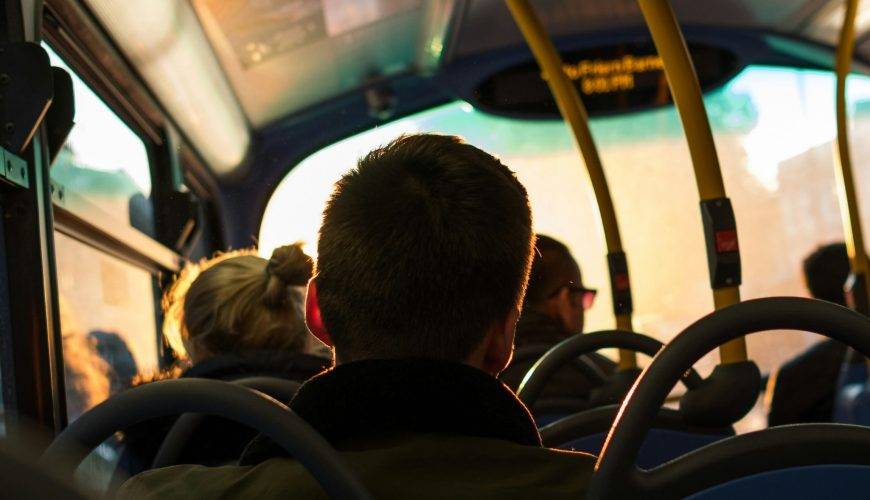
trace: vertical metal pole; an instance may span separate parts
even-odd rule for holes
[[[713,138],[696,73],[676,18],[668,0],[637,0],[652,35],[655,45],[662,59],[669,86],[683,125],[692,159],[698,191],[702,202],[726,199],[724,184]],[[722,363],[735,363],[747,360],[747,352],[745,338],[739,338],[720,347],[720,359]],[[735,284],[713,288],[714,304],[717,309],[740,302],[739,286]]]
[[[855,21],[859,4],[859,0],[847,0],[845,14],[836,53],[836,95],[835,99],[837,130],[837,167],[835,171],[840,210],[851,271],[849,283],[851,303],[852,307],[865,314],[870,313],[870,297],[867,292],[866,281],[870,268],[864,243],[861,219],[853,172],[849,143],[848,114],[846,99],[846,86],[853,56],[855,33]]]
[[[617,291],[620,287],[629,286],[628,273],[615,211],[603,167],[588,124],[588,116],[575,86],[564,72],[562,62],[557,51],[531,6],[527,0],[506,0],[507,5],[544,74],[562,116],[570,128],[584,160],[597,202],[608,252],[612,290]],[[617,329],[633,331],[630,298],[627,305],[614,300],[614,310]],[[620,349],[619,368],[623,370],[637,368],[636,354],[632,351]],[[613,262],[621,259],[621,269],[615,271]],[[621,276],[618,280],[614,276]]]

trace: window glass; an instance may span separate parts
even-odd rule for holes
[[[111,395],[130,387],[134,377],[139,373],[151,374],[157,370],[159,360],[154,281],[151,273],[103,253],[63,234],[55,232],[55,242],[68,416],[70,421]]]
[[[72,76],[76,111],[74,127],[51,169],[51,180],[62,184],[71,195],[66,206],[77,213],[102,219],[108,218],[127,224],[153,236],[153,209],[151,203],[151,178],[147,151],[144,143],[69,67],[51,48],[43,43],[43,48],[48,52],[52,65],[63,68]]]
[[[835,143],[834,80],[832,73],[776,67],[751,66],[724,86],[705,97],[727,188],[735,208],[743,259],[743,298],[806,294],[801,272],[802,259],[819,245],[843,239],[834,180]],[[464,103],[456,102],[362,133],[317,152],[298,165],[278,187],[265,212],[260,236],[261,250],[267,256],[275,246],[300,239],[308,242],[308,250],[316,254],[316,237],[322,210],[334,183],[362,154],[402,133],[433,132],[456,134],[499,157],[516,172],[530,194],[536,230],[566,242],[581,265],[587,286],[603,289],[587,318],[587,332],[614,326],[609,294],[604,241],[591,187],[570,133],[562,122],[519,120],[485,114]],[[636,330],[666,341],[713,308],[696,189],[689,153],[678,115],[672,107],[594,119],[591,126],[608,177],[633,278]],[[749,337],[749,350],[765,373],[820,338],[813,335],[780,332]],[[853,76],[848,88],[856,139],[870,132],[870,78]],[[870,142],[852,140],[860,192],[870,192]],[[709,371],[717,358],[709,356],[697,366],[703,374]],[[864,221],[870,217],[870,203],[863,203]]]

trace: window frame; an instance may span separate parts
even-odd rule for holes
[[[100,215],[76,213],[67,209],[67,199],[78,197],[80,201],[83,197],[53,181],[51,188],[56,230],[108,253],[154,272],[175,271],[180,267],[181,259],[176,253],[151,237],[132,228],[121,225]],[[58,55],[94,93],[143,143],[147,156],[152,184],[152,195],[149,201],[155,200],[154,191],[159,187],[154,185],[156,167],[160,156],[167,152],[161,151],[162,137],[160,129],[143,121],[141,113],[130,113],[131,106],[128,101],[119,98],[116,88],[111,92],[106,91],[105,78],[101,78],[103,84],[95,85],[91,75],[101,74],[92,61],[82,58],[82,49],[75,47],[66,32],[51,30],[57,25],[47,13],[44,25],[45,40]],[[83,202],[88,203],[86,197]]]
[[[131,227],[116,222],[96,211],[86,214],[74,212],[66,207],[68,199],[81,196],[52,181],[51,190],[53,212],[54,230],[100,252],[117,258],[151,274],[155,299],[153,312],[155,319],[154,341],[157,345],[159,362],[164,362],[164,357],[160,325],[162,317],[160,306],[160,288],[166,277],[178,271],[182,264],[182,257],[159,241]],[[152,192],[149,199],[157,215],[157,201],[161,197],[156,193],[162,186],[156,183],[160,176],[156,171],[168,161],[163,159],[174,152],[163,147],[165,122],[156,122],[138,109],[111,80],[111,76],[94,58],[88,57],[86,48],[75,40],[72,33],[63,28],[48,8],[44,14],[43,33],[45,40],[58,55],[94,93],[143,143],[146,152],[152,186]],[[62,345],[58,343],[55,347],[63,364]],[[65,394],[58,394],[54,397],[62,399],[59,403],[65,406],[66,401]],[[69,423],[65,410],[61,428]],[[63,325],[58,325],[58,330],[62,331]],[[87,198],[79,202],[88,203]]]
[[[202,158],[148,88],[131,63],[116,46],[106,31],[96,20],[94,16],[82,3],[59,0],[46,0],[43,18],[43,38],[93,91],[145,144],[151,168],[152,196],[156,215],[159,211],[157,205],[162,196],[173,189],[171,168],[181,164],[183,182],[204,204],[206,220],[218,222],[220,230],[213,244],[215,250],[225,247],[226,238],[222,230],[223,210],[218,182]],[[170,250],[174,242],[156,237],[156,241]],[[175,143],[169,138],[174,135],[179,136]],[[155,224],[160,225],[160,217],[155,217]]]
[[[24,155],[33,181],[30,189],[20,189],[13,195],[26,202],[21,220],[0,222],[0,313],[10,321],[0,321],[0,344],[2,348],[2,382],[4,415],[16,415],[56,433],[67,425],[66,405],[58,296],[58,276],[54,238],[55,230],[102,253],[121,259],[153,276],[156,324],[155,339],[161,361],[166,360],[161,333],[160,289],[181,266],[184,259],[166,242],[157,240],[136,230],[98,216],[86,216],[66,209],[64,200],[75,195],[49,179],[43,128]],[[79,3],[47,0],[41,16],[33,16],[43,25],[34,29],[92,90],[145,144],[152,181],[152,199],[156,215],[161,194],[173,187],[167,182],[167,168],[180,164],[185,185],[203,201],[202,223],[207,223],[215,236],[203,244],[211,252],[225,247],[218,183],[197,153],[184,138],[170,148],[166,137],[173,124],[127,61],[92,16]],[[0,39],[22,41],[26,31],[22,2],[14,1],[4,3],[6,18],[23,20],[21,24],[7,23],[0,27]],[[16,200],[0,185],[0,205]],[[31,288],[20,294],[20,289],[29,283]]]

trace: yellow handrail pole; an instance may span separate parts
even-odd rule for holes
[[[686,135],[694,169],[699,194],[702,201],[726,198],[724,184],[714,142],[696,73],[678,23],[668,0],[637,0],[650,31],[657,50],[662,59],[667,80]],[[746,339],[740,337],[720,347],[720,359],[723,364],[747,361]],[[717,309],[740,302],[739,288],[737,284],[713,289],[714,304]]]
[[[596,199],[602,223],[608,255],[623,254],[622,245],[615,211],[602,164],[588,124],[587,112],[573,83],[564,72],[562,61],[535,12],[527,0],[506,0],[507,5],[540,67],[557,104],[561,114],[571,129],[584,160]],[[636,355],[633,351],[619,350],[619,369],[631,369],[637,366]],[[633,331],[631,313],[616,314],[616,325],[618,329]],[[616,288],[617,284],[612,278],[611,286]]]
[[[836,107],[837,129],[837,153],[838,159],[836,173],[839,203],[845,238],[853,279],[858,279],[863,292],[852,296],[854,308],[866,314],[870,311],[870,303],[866,289],[866,279],[870,270],[864,243],[860,214],[854,180],[848,134],[848,120],[846,102],[846,84],[853,57],[855,33],[855,21],[859,4],[859,0],[848,0],[836,52]]]

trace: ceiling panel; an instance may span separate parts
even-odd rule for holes
[[[681,23],[748,28],[771,28],[776,29],[793,24],[796,17],[800,18],[809,5],[816,4],[819,0],[673,0],[672,4]],[[644,22],[636,0],[598,0],[592,1],[562,0],[536,0],[531,2],[551,36],[565,36],[631,27],[642,26]],[[458,35],[458,42],[452,53],[454,58],[490,50],[523,44],[523,40],[510,15],[503,0],[471,0]]]
[[[221,174],[231,172],[247,154],[250,142],[250,132],[248,123],[200,25],[196,15],[186,0],[87,0],[87,4],[138,70],[184,132],[214,171]]]
[[[254,126],[259,127],[293,112],[383,77],[419,68],[431,59],[426,53],[441,51],[441,40],[453,1],[438,0],[193,0],[193,4],[246,113]]]
[[[519,45],[524,43],[502,0],[87,0],[170,108],[177,110],[178,120],[206,151],[226,152],[208,155],[211,162],[230,170],[247,149],[247,122],[255,129],[373,82],[404,72],[435,72],[444,48],[452,59]],[[769,30],[816,40],[828,45],[835,43],[844,0],[672,0],[679,19],[684,24]],[[635,0],[531,0],[551,35],[556,37],[643,27],[643,20]],[[218,120],[208,119],[210,106],[194,105],[199,102],[224,102],[219,107],[232,113]],[[867,33],[870,23],[870,2],[864,2],[859,18],[858,34]],[[870,39],[859,37],[858,56],[870,56]],[[236,128],[225,132],[215,126],[226,123]],[[197,81],[208,76],[208,86]],[[450,48],[444,38],[450,32]]]

